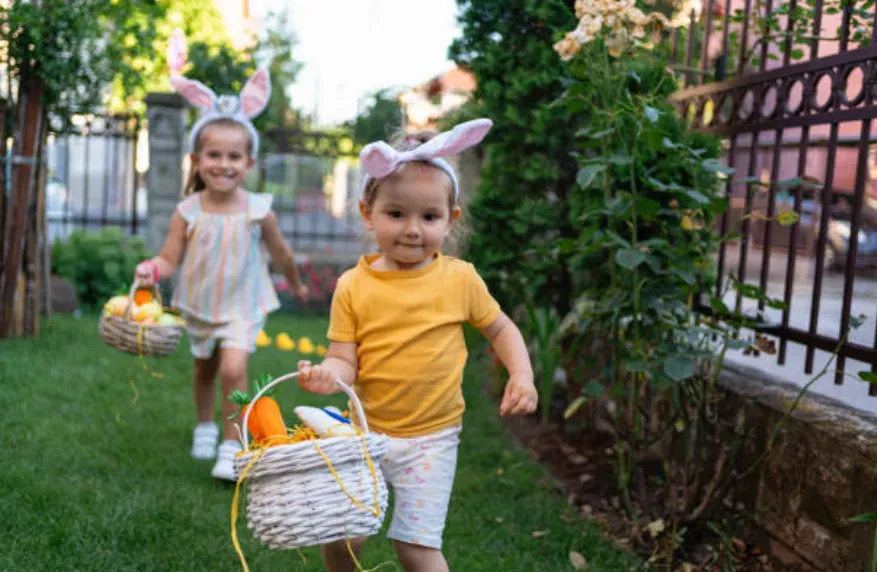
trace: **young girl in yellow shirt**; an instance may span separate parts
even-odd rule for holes
[[[380,465],[394,495],[394,513],[388,534],[406,571],[438,572],[449,569],[440,549],[454,476],[463,411],[462,376],[467,357],[462,325],[465,321],[482,331],[511,375],[500,406],[501,415],[524,415],[535,411],[538,398],[526,345],[518,328],[502,311],[471,264],[441,254],[441,247],[460,216],[458,180],[452,167],[442,159],[480,142],[493,124],[488,119],[469,121],[433,138],[409,136],[395,149],[381,141],[365,146],[360,157],[367,176],[359,208],[368,230],[374,233],[380,254],[363,256],[356,267],[341,275],[333,298],[328,336],[331,343],[322,365],[299,362],[300,384],[308,391],[325,394],[337,392],[334,379],[353,386],[363,406],[371,429],[390,436],[389,455]],[[345,541],[323,546],[323,556],[328,572],[355,570]],[[364,538],[351,542],[356,553],[362,548]]]

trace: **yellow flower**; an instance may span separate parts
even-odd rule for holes
[[[264,331],[260,330],[259,334],[257,335],[256,342],[257,347],[266,347],[271,345],[272,339],[266,335]]]
[[[307,355],[314,353],[315,349],[314,345],[310,339],[306,337],[302,337],[298,342],[298,346],[300,353]]]
[[[291,351],[295,349],[295,342],[291,339],[287,333],[279,333],[276,339],[276,344],[279,349],[283,351]]]
[[[321,357],[325,356],[327,352],[327,348],[323,345],[317,345],[316,350],[317,355]]]

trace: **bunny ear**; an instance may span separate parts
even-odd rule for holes
[[[170,81],[175,90],[183,96],[187,101],[206,112],[212,109],[216,98],[215,94],[210,88],[195,80],[191,80],[181,76],[170,77]]]
[[[166,54],[168,66],[172,76],[179,76],[182,69],[186,62],[187,56],[187,48],[185,34],[179,27],[173,31],[170,37]]]
[[[253,74],[244,87],[241,93],[240,99],[242,112],[246,117],[251,118],[259,114],[267,104],[270,97],[270,84],[269,75],[267,69],[263,67],[259,69]]]
[[[450,131],[442,133],[414,150],[412,154],[419,158],[427,158],[442,157],[456,154],[481,142],[494,124],[490,119],[482,118],[459,124]]]
[[[366,145],[359,154],[363,169],[368,175],[374,178],[380,178],[390,174],[394,170],[398,163],[399,153],[383,141],[379,141]]]

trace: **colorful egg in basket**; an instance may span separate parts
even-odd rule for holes
[[[165,356],[174,352],[182,336],[183,323],[181,318],[162,305],[160,292],[153,286],[151,296],[144,296],[145,290],[141,290],[139,283],[135,281],[127,297],[117,296],[110,299],[105,305],[99,323],[99,332],[105,343],[122,351],[143,356]],[[135,297],[139,298],[142,304],[135,303]]]

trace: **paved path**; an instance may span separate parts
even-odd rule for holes
[[[729,356],[729,360],[757,368],[787,381],[802,385],[822,369],[831,355],[827,352],[816,350],[813,374],[807,375],[804,371],[806,347],[789,341],[787,346],[786,365],[778,366],[776,356],[763,355],[757,358],[737,352]],[[833,373],[827,374],[810,389],[854,407],[877,413],[877,397],[869,397],[867,385],[854,379],[859,371],[870,370],[871,365],[847,359],[845,369],[848,375],[841,386],[835,385]],[[856,343],[873,347],[877,328],[877,279],[857,274],[854,281],[851,315],[865,314],[867,320],[862,327],[851,332],[850,339]],[[844,275],[824,274],[817,326],[817,333],[833,337],[838,335],[841,320],[844,280]],[[811,259],[799,257],[795,274],[794,287],[790,310],[790,326],[805,330],[809,329],[813,287],[814,263]],[[786,268],[786,253],[775,253],[771,260],[771,271],[767,291],[769,296],[781,299],[784,291]],[[750,253],[747,271],[747,283],[758,283],[762,255],[758,249]],[[736,271],[737,265],[736,248],[728,248],[728,265]],[[771,321],[781,322],[783,312],[768,309],[765,316]],[[748,300],[743,309],[756,309],[756,303]],[[734,294],[726,296],[726,302],[733,308]]]

